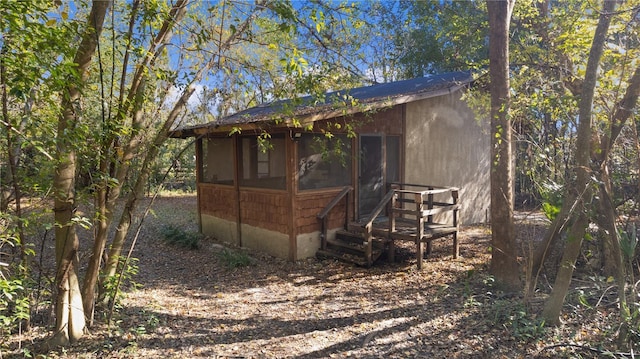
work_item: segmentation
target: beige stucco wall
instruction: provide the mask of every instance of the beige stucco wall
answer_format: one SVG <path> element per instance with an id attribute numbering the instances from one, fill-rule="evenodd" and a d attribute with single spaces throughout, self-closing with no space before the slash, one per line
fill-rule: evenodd
<path id="1" fill-rule="evenodd" d="M 203 234 L 208 235 L 227 243 L 238 245 L 237 226 L 236 222 L 230 221 L 206 214 L 201 214 L 200 218 L 201 222 L 201 230 Z"/>
<path id="2" fill-rule="evenodd" d="M 245 224 L 241 224 L 242 240 L 242 246 L 264 252 L 276 257 L 285 259 L 289 258 L 289 235 L 274 231 L 252 226 Z"/>
<path id="3" fill-rule="evenodd" d="M 289 235 L 245 224 L 241 224 L 242 238 L 242 246 L 248 248 L 258 250 L 280 258 L 287 259 L 289 256 Z M 237 230 L 237 223 L 229 221 L 202 213 L 201 217 L 202 233 L 214 237 L 223 242 L 235 245 L 239 245 Z M 313 244 L 308 245 L 303 241 L 306 250 L 309 251 Z M 315 250 L 312 254 L 305 256 L 307 257 L 315 255 Z M 317 242 L 319 248 L 319 235 Z"/>
<path id="4" fill-rule="evenodd" d="M 321 246 L 320 235 L 320 231 L 314 231 L 316 232 L 307 233 L 298 235 L 296 239 L 297 243 L 297 259 L 302 259 L 312 257 L 314 257 Z M 341 228 L 336 228 L 328 231 L 327 235 L 328 239 L 335 239 L 335 233 Z"/>
<path id="5" fill-rule="evenodd" d="M 460 96 L 459 92 L 451 97 L 446 96 L 418 101 L 406 104 L 406 130 L 404 183 L 409 183 L 460 187 L 460 201 L 462 208 L 460 214 L 461 224 L 483 223 L 487 221 L 490 202 L 490 138 L 487 120 L 476 120 L 472 111 L 455 98 Z"/>

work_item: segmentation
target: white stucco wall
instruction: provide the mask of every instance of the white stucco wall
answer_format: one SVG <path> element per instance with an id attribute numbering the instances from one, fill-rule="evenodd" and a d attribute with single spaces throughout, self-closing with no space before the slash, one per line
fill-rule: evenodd
<path id="1" fill-rule="evenodd" d="M 454 99 L 461 97 L 459 93 L 449 97 L 445 96 L 432 99 L 427 99 L 406 104 L 406 130 L 404 183 L 409 183 L 460 187 L 460 199 L 461 207 L 460 218 L 461 224 L 487 223 L 490 200 L 490 138 L 487 120 L 476 120 L 472 111 L 460 101 Z"/>

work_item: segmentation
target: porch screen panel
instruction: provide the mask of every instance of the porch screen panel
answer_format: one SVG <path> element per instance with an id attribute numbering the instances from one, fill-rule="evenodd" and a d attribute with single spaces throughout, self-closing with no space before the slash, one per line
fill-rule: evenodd
<path id="1" fill-rule="evenodd" d="M 266 145 L 270 147 L 266 152 L 259 146 L 257 136 L 240 137 L 239 143 L 240 175 L 239 186 L 262 188 L 277 189 L 286 189 L 286 183 L 285 179 L 286 171 L 286 156 L 284 135 L 273 135 Z"/>
<path id="2" fill-rule="evenodd" d="M 210 138 L 202 140 L 202 161 L 201 174 L 202 172 L 201 182 L 208 183 L 234 185 L 233 146 L 233 140 L 230 138 Z"/>
<path id="3" fill-rule="evenodd" d="M 351 140 L 345 135 L 334 135 L 331 139 L 322 134 L 311 134 L 307 133 L 302 135 L 299 141 L 298 152 L 298 168 L 299 190 L 306 190 L 337 187 L 351 185 L 352 179 L 352 169 Z"/>

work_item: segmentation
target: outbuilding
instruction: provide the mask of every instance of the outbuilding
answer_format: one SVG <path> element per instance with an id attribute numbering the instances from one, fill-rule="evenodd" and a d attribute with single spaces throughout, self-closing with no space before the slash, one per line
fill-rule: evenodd
<path id="1" fill-rule="evenodd" d="M 389 202 L 399 199 L 398 193 L 388 196 L 390 188 L 420 192 L 419 208 L 425 216 L 454 216 L 454 225 L 486 222 L 490 199 L 490 139 L 487 118 L 477 118 L 462 97 L 474 82 L 472 72 L 454 72 L 328 93 L 321 103 L 310 97 L 262 104 L 210 123 L 178 129 L 172 132 L 172 138 L 196 137 L 198 215 L 201 231 L 226 242 L 263 251 L 277 257 L 296 260 L 312 256 L 326 247 L 325 241 L 336 240 L 337 231 L 349 228 L 349 223 L 370 220 L 374 211 L 380 216 L 389 215 Z M 448 207 L 454 213 L 439 213 L 431 208 L 445 202 L 433 202 L 433 194 L 444 188 L 455 197 Z M 395 208 L 407 208 L 408 203 L 394 203 Z"/>

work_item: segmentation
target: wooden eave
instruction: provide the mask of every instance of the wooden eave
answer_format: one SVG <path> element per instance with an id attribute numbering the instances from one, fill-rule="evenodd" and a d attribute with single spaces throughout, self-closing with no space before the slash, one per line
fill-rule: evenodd
<path id="1" fill-rule="evenodd" d="M 442 89 L 384 98 L 370 99 L 360 105 L 341 108 L 337 108 L 327 105 L 316 107 L 308 107 L 300 109 L 292 117 L 284 118 L 278 118 L 278 112 L 251 118 L 246 123 L 239 120 L 237 122 L 220 124 L 215 122 L 174 130 L 168 134 L 173 138 L 183 138 L 205 136 L 209 134 L 222 134 L 234 131 L 259 131 L 275 129 L 299 129 L 315 122 L 328 119 L 362 113 L 426 99 L 451 94 L 468 86 L 468 83 L 461 83 Z"/>

